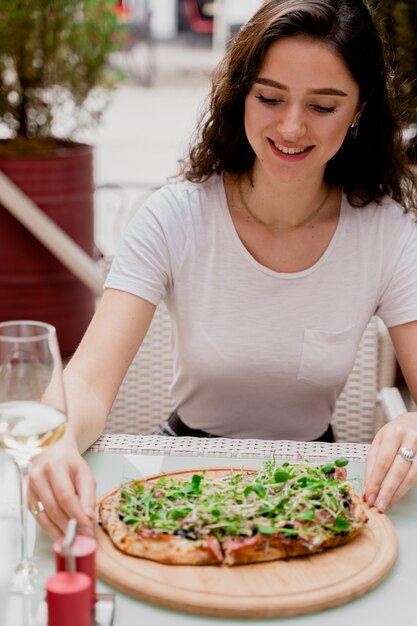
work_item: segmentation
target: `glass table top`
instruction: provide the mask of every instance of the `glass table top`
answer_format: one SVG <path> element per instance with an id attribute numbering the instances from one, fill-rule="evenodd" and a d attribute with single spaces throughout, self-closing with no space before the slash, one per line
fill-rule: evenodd
<path id="1" fill-rule="evenodd" d="M 352 602 L 318 613 L 288 618 L 258 620 L 252 619 L 247 623 L 254 624 L 275 623 L 281 625 L 330 626 L 351 626 L 355 621 L 360 624 L 374 620 L 381 626 L 391 626 L 394 619 L 399 617 L 413 623 L 415 616 L 415 582 L 417 578 L 417 535 L 415 531 L 415 521 L 417 517 L 417 492 L 414 487 L 388 514 L 396 529 L 399 542 L 399 551 L 397 561 L 387 578 L 373 590 Z M 87 452 L 85 457 L 97 481 L 97 493 L 99 497 L 126 481 L 163 472 L 214 467 L 243 467 L 258 468 L 262 463 L 262 457 L 232 458 L 228 456 L 203 456 L 152 454 L 128 454 L 101 452 Z M 226 619 L 195 615 L 166 609 L 129 596 L 99 581 L 98 592 L 116 591 L 116 606 L 114 626 L 125 626 L 129 624 L 152 624 L 176 626 L 208 626 L 218 622 L 232 625 L 242 624 L 242 620 Z M 41 626 L 41 621 L 37 617 L 43 594 L 42 590 L 37 597 L 27 600 L 13 597 L 8 604 L 6 626 Z M 54 561 L 52 555 L 52 542 L 43 532 L 32 525 L 32 542 L 42 581 L 54 573 Z M 350 461 L 347 474 L 353 479 L 357 492 L 361 492 L 364 469 L 363 461 Z M 13 490 L 9 482 L 9 491 L 1 498 L 3 515 L 3 521 L 13 517 Z M 3 533 L 3 541 L 12 528 L 10 523 Z M 9 503 L 7 516 L 4 511 L 5 503 Z"/>

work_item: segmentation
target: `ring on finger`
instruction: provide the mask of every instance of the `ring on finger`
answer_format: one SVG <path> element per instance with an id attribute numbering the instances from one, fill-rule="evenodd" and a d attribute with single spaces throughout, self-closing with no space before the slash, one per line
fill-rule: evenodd
<path id="1" fill-rule="evenodd" d="M 410 448 L 405 447 L 403 446 L 398 450 L 397 454 L 399 455 L 405 460 L 412 463 L 416 453 Z"/>
<path id="2" fill-rule="evenodd" d="M 43 512 L 44 510 L 45 512 L 45 508 L 43 504 L 40 500 L 38 500 L 35 505 L 32 506 L 30 510 L 33 516 L 36 517 L 38 514 Z"/>

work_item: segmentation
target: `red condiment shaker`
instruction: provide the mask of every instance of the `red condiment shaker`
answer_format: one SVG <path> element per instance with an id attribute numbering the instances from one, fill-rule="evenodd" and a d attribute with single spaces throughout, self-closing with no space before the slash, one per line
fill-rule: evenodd
<path id="1" fill-rule="evenodd" d="M 61 538 L 56 541 L 53 546 L 55 554 L 56 568 L 57 572 L 61 572 L 71 570 L 85 574 L 91 579 L 91 607 L 92 609 L 96 601 L 96 581 L 95 554 L 97 547 L 97 543 L 95 539 L 81 535 L 76 535 L 76 524 L 75 520 L 70 520 L 69 527 L 65 538 Z"/>
<path id="2" fill-rule="evenodd" d="M 80 572 L 58 572 L 47 580 L 46 585 L 46 598 L 48 610 L 48 626 L 92 626 L 91 596 L 92 584 L 91 580 L 88 575 Z"/>

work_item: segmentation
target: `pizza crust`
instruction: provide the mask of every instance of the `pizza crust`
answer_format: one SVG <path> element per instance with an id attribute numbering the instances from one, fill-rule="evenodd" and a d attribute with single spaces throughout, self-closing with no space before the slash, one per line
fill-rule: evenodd
<path id="1" fill-rule="evenodd" d="M 117 509 L 118 497 L 117 492 L 102 500 L 99 507 L 99 518 L 103 527 L 109 535 L 114 545 L 124 553 L 132 556 L 145 558 L 167 564 L 188 565 L 203 565 L 218 564 L 219 560 L 207 546 L 198 546 L 197 542 L 173 535 L 164 534 L 157 537 L 146 537 L 130 528 L 120 520 Z"/>

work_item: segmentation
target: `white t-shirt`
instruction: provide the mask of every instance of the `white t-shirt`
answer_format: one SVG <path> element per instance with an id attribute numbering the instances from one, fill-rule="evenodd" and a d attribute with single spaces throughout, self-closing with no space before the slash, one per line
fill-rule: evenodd
<path id="1" fill-rule="evenodd" d="M 294 273 L 279 273 L 265 267 L 254 259 L 239 239 L 228 209 L 222 178 L 216 175 L 203 183 L 180 182 L 166 186 L 152 195 L 131 221 L 105 286 L 124 290 L 142 297 L 155 304 L 165 300 L 172 320 L 174 355 L 173 399 L 182 420 L 190 427 L 229 437 L 252 437 L 270 439 L 310 440 L 320 436 L 327 428 L 337 399 L 352 367 L 361 336 L 372 315 L 378 314 L 388 327 L 417 319 L 417 227 L 396 203 L 387 197 L 381 205 L 371 204 L 362 209 L 352 208 L 344 196 L 337 229 L 327 249 L 318 261 L 306 270 Z"/>

